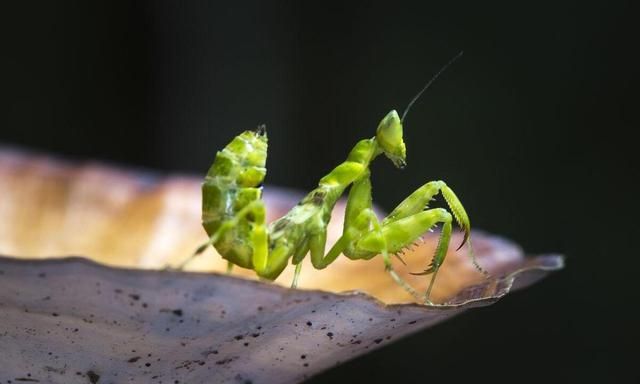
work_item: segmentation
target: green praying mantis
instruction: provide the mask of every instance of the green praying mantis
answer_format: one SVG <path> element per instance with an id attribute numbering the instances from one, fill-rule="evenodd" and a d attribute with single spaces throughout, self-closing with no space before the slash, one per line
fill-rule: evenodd
<path id="1" fill-rule="evenodd" d="M 341 253 L 353 260 L 368 260 L 382 254 L 386 270 L 394 280 L 420 302 L 431 304 L 430 295 L 439 269 L 445 260 L 452 234 L 452 225 L 454 220 L 464 232 L 464 238 L 458 249 L 467 243 L 474 265 L 481 271 L 470 248 L 470 220 L 461 202 L 451 188 L 443 181 L 429 181 L 412 193 L 381 221 L 372 208 L 372 191 L 369 166 L 379 155 L 385 155 L 398 169 L 406 166 L 406 148 L 403 138 L 403 121 L 411 106 L 441 73 L 460 56 L 461 52 L 442 68 L 409 103 L 401 118 L 395 110 L 390 111 L 379 123 L 374 137 L 358 141 L 345 160 L 320 180 L 317 187 L 309 193 L 284 216 L 267 225 L 265 204 L 261 199 L 263 181 L 266 174 L 267 135 L 263 125 L 255 131 L 246 131 L 237 136 L 218 153 L 204 180 L 202 187 L 202 224 L 210 239 L 197 249 L 192 257 L 201 253 L 211 244 L 227 262 L 229 272 L 234 265 L 254 270 L 262 279 L 275 280 L 291 261 L 295 268 L 292 286 L 296 288 L 304 257 L 309 253 L 313 267 L 319 270 L 328 267 Z M 432 275 L 426 293 L 420 294 L 396 273 L 391 262 L 391 257 L 411 245 L 426 232 L 441 223 L 442 227 L 432 261 L 424 271 L 415 275 Z M 325 254 L 328 225 L 333 207 L 349 186 L 342 236 Z M 443 196 L 450 211 L 443 208 L 428 208 L 429 203 L 438 193 Z"/>

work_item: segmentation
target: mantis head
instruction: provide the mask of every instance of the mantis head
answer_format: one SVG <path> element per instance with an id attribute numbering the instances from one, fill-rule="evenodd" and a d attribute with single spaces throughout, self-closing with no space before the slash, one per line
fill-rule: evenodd
<path id="1" fill-rule="evenodd" d="M 403 138 L 403 131 L 402 122 L 396 110 L 392 110 L 382 119 L 378 126 L 376 133 L 376 140 L 386 156 L 393 162 L 396 167 L 403 168 L 406 164 L 406 147 Z"/>
<path id="2" fill-rule="evenodd" d="M 390 111 L 382 120 L 378 126 L 376 134 L 376 140 L 386 156 L 393 162 L 396 167 L 403 168 L 406 164 L 406 148 L 403 139 L 403 125 L 404 120 L 412 106 L 431 85 L 452 63 L 462 56 L 463 52 L 460 52 L 454 57 L 437 72 L 411 100 L 405 109 L 401 119 L 396 110 Z"/>

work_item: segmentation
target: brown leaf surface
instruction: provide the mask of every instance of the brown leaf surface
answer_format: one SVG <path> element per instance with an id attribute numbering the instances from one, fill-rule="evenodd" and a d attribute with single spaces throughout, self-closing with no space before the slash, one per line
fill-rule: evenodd
<path id="1" fill-rule="evenodd" d="M 100 383 L 119 382 L 209 383 L 216 382 L 293 383 L 451 317 L 470 307 L 489 304 L 508 292 L 514 280 L 522 284 L 529 284 L 548 270 L 559 269 L 561 258 L 541 257 L 529 261 L 524 270 L 475 288 L 461 291 L 452 301 L 453 306 L 436 308 L 413 304 L 386 306 L 364 294 L 335 294 L 319 291 L 292 290 L 275 285 L 212 274 L 113 269 L 79 258 L 37 261 L 0 258 L 0 381 L 28 378 L 48 383 L 88 383 L 91 377 L 100 376 Z"/>
<path id="2" fill-rule="evenodd" d="M 449 305 L 433 308 L 407 303 L 412 299 L 386 274 L 380 260 L 352 261 L 342 257 L 325 270 L 317 271 L 308 263 L 303 268 L 299 291 L 237 277 L 255 279 L 253 272 L 237 268 L 232 276 L 209 273 L 153 271 L 169 263 L 178 263 L 206 239 L 200 224 L 200 180 L 192 177 L 161 177 L 144 172 L 124 171 L 97 164 L 74 166 L 45 157 L 5 150 L 0 154 L 0 254 L 33 259 L 69 255 L 84 255 L 101 264 L 138 269 L 116 269 L 77 258 L 41 261 L 0 258 L 0 367 L 0 380 L 34 379 L 44 382 L 90 382 L 100 376 L 99 382 L 146 381 L 202 383 L 211 381 L 298 382 L 311 375 L 448 318 L 472 306 L 490 304 L 516 286 L 528 285 L 550 270 L 561 268 L 562 258 L 553 256 L 525 259 L 520 248 L 509 241 L 475 231 L 472 236 L 479 262 L 495 276 L 487 281 L 473 267 L 464 252 L 450 253 L 439 275 L 432 297 Z M 416 287 L 425 289 L 429 278 L 407 275 L 428 265 L 436 242 L 433 235 L 404 256 L 408 266 L 395 263 L 399 273 Z M 271 220 L 283 214 L 298 201 L 299 194 L 267 186 L 265 195 Z M 223 271 L 227 264 L 211 250 L 188 267 L 195 272 Z M 342 229 L 343 204 L 335 209 L 328 242 L 333 243 Z M 289 286 L 293 268 L 288 268 L 276 283 Z M 343 292 L 357 290 L 370 295 Z"/>

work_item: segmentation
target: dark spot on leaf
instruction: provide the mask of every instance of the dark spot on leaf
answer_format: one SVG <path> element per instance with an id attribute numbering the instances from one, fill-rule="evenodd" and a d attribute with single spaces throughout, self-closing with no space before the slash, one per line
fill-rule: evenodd
<path id="1" fill-rule="evenodd" d="M 128 360 L 127 361 L 127 362 L 132 363 L 136 362 L 142 357 L 138 356 L 135 356 L 137 357 L 133 357 Z"/>
<path id="2" fill-rule="evenodd" d="M 223 365 L 228 363 L 234 360 L 232 359 L 234 358 L 227 358 L 216 361 L 217 366 L 218 365 Z"/>
<path id="3" fill-rule="evenodd" d="M 332 332 L 328 332 L 326 335 L 330 338 L 332 339 L 334 335 Z"/>
<path id="4" fill-rule="evenodd" d="M 100 376 L 96 373 L 95 372 L 90 370 L 90 371 L 87 372 L 87 377 L 88 375 L 89 381 L 93 384 L 95 384 L 99 382 Z"/>
<path id="5" fill-rule="evenodd" d="M 382 342 L 384 340 L 381 338 L 377 338 L 379 339 L 375 339 L 374 342 L 374 343 L 378 344 Z"/>
<path id="6" fill-rule="evenodd" d="M 218 351 L 216 350 L 206 350 L 202 352 L 201 355 L 205 357 L 205 358 L 212 354 L 218 354 Z"/>
<path id="7" fill-rule="evenodd" d="M 414 324 L 418 321 L 417 320 L 413 320 L 413 321 L 408 322 L 408 324 Z"/>
<path id="8" fill-rule="evenodd" d="M 306 356 L 307 355 L 303 354 L 299 357 L 302 359 L 306 359 Z"/>
<path id="9" fill-rule="evenodd" d="M 38 277 L 42 278 L 46 278 L 46 273 L 42 272 L 38 274 Z"/>
<path id="10" fill-rule="evenodd" d="M 163 308 L 159 309 L 159 312 L 164 313 L 173 313 L 171 314 L 181 317 L 179 316 L 183 316 L 183 310 L 181 309 L 174 309 Z"/>
<path id="11" fill-rule="evenodd" d="M 311 321 L 307 321 L 306 325 L 310 327 L 312 326 L 312 322 Z"/>
<path id="12" fill-rule="evenodd" d="M 59 315 L 59 314 L 54 312 L 53 314 L 52 312 L 52 316 L 54 317 L 58 317 Z"/>
<path id="13" fill-rule="evenodd" d="M 241 340 L 243 339 L 243 335 L 237 335 L 233 338 L 236 340 Z"/>
<path id="14" fill-rule="evenodd" d="M 129 297 L 134 300 L 136 300 L 136 301 L 140 299 L 140 295 L 136 294 L 129 294 Z"/>

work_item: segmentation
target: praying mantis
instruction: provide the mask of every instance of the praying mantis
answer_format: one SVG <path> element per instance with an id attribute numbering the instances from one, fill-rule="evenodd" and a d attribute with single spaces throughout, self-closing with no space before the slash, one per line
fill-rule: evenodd
<path id="1" fill-rule="evenodd" d="M 422 303 L 431 304 L 430 296 L 438 271 L 447 256 L 454 220 L 464 232 L 464 238 L 458 249 L 466 243 L 470 244 L 470 220 L 461 202 L 451 188 L 443 181 L 430 181 L 415 190 L 381 221 L 372 208 L 372 190 L 369 165 L 380 155 L 385 155 L 398 169 L 406 166 L 406 146 L 403 140 L 403 121 L 411 106 L 441 73 L 463 53 L 461 52 L 442 68 L 409 103 L 401 119 L 396 110 L 390 111 L 379 123 L 374 137 L 358 141 L 345 160 L 320 180 L 317 187 L 309 193 L 283 217 L 267 224 L 265 204 L 261 199 L 263 181 L 266 174 L 267 134 L 263 125 L 254 131 L 246 131 L 237 136 L 218 153 L 204 180 L 202 187 L 202 224 L 210 239 L 197 249 L 193 256 L 200 254 L 211 244 L 228 263 L 228 272 L 234 265 L 254 270 L 258 276 L 270 280 L 276 279 L 290 262 L 296 266 L 292 286 L 296 288 L 303 260 L 309 254 L 313 268 L 320 269 L 327 267 L 341 254 L 352 260 L 368 260 L 382 254 L 385 269 L 398 284 Z M 441 223 L 442 227 L 432 261 L 424 271 L 415 275 L 432 275 L 425 294 L 419 293 L 398 275 L 392 266 L 391 257 L 413 243 L 425 233 Z M 335 204 L 349 187 L 342 235 L 326 254 L 327 227 Z M 429 202 L 440 193 L 450 209 L 428 207 Z M 469 248 L 474 265 L 481 270 Z"/>

